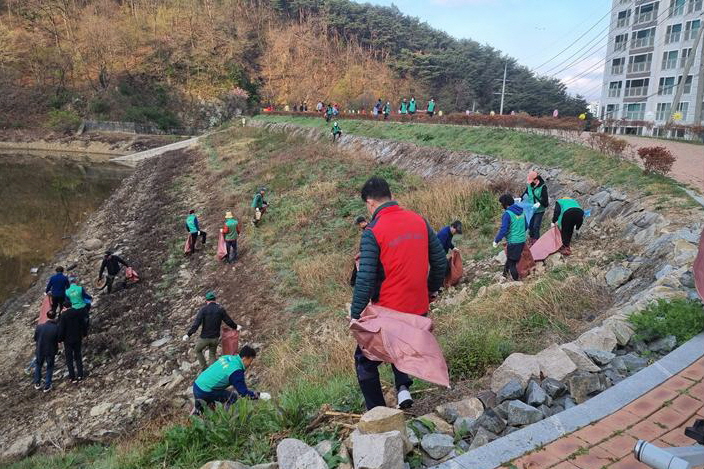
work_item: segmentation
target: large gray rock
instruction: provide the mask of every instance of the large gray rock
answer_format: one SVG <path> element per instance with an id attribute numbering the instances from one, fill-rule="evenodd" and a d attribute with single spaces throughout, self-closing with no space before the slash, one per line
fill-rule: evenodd
<path id="1" fill-rule="evenodd" d="M 251 469 L 279 469 L 278 463 L 276 462 L 271 462 L 269 463 L 264 463 L 251 466 Z M 340 447 L 344 448 L 344 445 Z"/>
<path id="2" fill-rule="evenodd" d="M 562 348 L 555 344 L 535 355 L 535 357 L 539 364 L 540 371 L 543 376 L 558 380 L 562 380 L 567 376 L 577 370 L 577 366 L 575 364 L 565 352 Z"/>
<path id="3" fill-rule="evenodd" d="M 547 378 L 542 381 L 541 386 L 546 393 L 553 399 L 557 399 L 566 393 L 567 389 L 563 382 L 556 380 L 552 378 Z"/>
<path id="4" fill-rule="evenodd" d="M 607 272 L 605 278 L 607 285 L 613 288 L 617 288 L 626 283 L 631 277 L 633 273 L 630 269 L 622 266 L 615 266 Z"/>
<path id="5" fill-rule="evenodd" d="M 660 280 L 665 277 L 669 275 L 674 269 L 670 264 L 666 264 L 665 266 L 661 268 L 658 272 L 655 273 L 655 276 L 656 280 Z"/>
<path id="6" fill-rule="evenodd" d="M 498 413 L 491 409 L 487 409 L 479 418 L 477 421 L 477 426 L 484 428 L 492 433 L 499 434 L 506 427 L 506 423 L 501 417 Z"/>
<path id="7" fill-rule="evenodd" d="M 484 428 L 480 428 L 472 440 L 471 444 L 469 449 L 470 451 L 479 447 L 485 445 L 494 440 L 498 438 L 498 436 L 489 431 Z"/>
<path id="8" fill-rule="evenodd" d="M 436 412 L 449 423 L 453 423 L 458 418 L 463 417 L 467 417 L 475 419 L 480 416 L 484 409 L 484 404 L 478 399 L 474 397 L 458 401 L 444 404 L 436 407 Z"/>
<path id="9" fill-rule="evenodd" d="M 550 399 L 548 395 L 535 380 L 531 380 L 528 385 L 526 390 L 525 397 L 525 402 L 530 405 L 534 407 L 538 407 L 544 404 L 547 404 Z"/>
<path id="10" fill-rule="evenodd" d="M 291 438 L 287 438 L 278 443 L 276 451 L 278 464 L 280 469 L 326 469 L 327 466 L 325 462 L 315 449 L 309 446 L 305 443 L 299 440 Z"/>
<path id="11" fill-rule="evenodd" d="M 584 351 L 589 358 L 595 363 L 600 366 L 604 366 L 609 364 L 616 356 L 614 353 L 601 350 L 585 349 Z"/>
<path id="12" fill-rule="evenodd" d="M 521 353 L 513 353 L 493 372 L 491 383 L 491 390 L 496 393 L 507 383 L 512 379 L 516 379 L 524 389 L 529 379 L 534 378 L 538 378 L 540 374 L 540 368 L 538 362 L 534 356 Z"/>
<path id="13" fill-rule="evenodd" d="M 378 406 L 364 413 L 360 419 L 357 426 L 361 433 L 365 434 L 382 433 L 393 431 L 405 431 L 405 419 L 403 411 L 386 407 Z"/>
<path id="14" fill-rule="evenodd" d="M 626 370 L 630 373 L 634 373 L 648 366 L 648 360 L 644 358 L 638 356 L 632 353 L 630 353 L 617 358 L 621 360 L 625 366 Z"/>
<path id="15" fill-rule="evenodd" d="M 3 459 L 11 460 L 24 458 L 30 455 L 36 448 L 36 439 L 34 435 L 26 436 L 15 441 L 10 447 L 3 451 L 2 456 Z"/>
<path id="16" fill-rule="evenodd" d="M 523 396 L 525 387 L 516 379 L 512 379 L 507 383 L 500 389 L 498 391 L 496 395 L 496 403 L 502 403 L 503 401 L 517 399 L 521 398 Z"/>
<path id="17" fill-rule="evenodd" d="M 604 375 L 597 373 L 584 373 L 571 376 L 568 380 L 568 385 L 570 393 L 577 403 L 581 403 L 587 400 L 589 397 L 606 389 L 606 380 Z"/>
<path id="18" fill-rule="evenodd" d="M 448 435 L 436 433 L 432 433 L 424 436 L 421 440 L 421 447 L 432 459 L 441 459 L 450 453 L 454 448 L 454 439 Z"/>
<path id="19" fill-rule="evenodd" d="M 236 461 L 222 460 L 217 460 L 215 461 L 211 461 L 207 463 L 200 467 L 200 469 L 250 469 L 248 466 Z"/>
<path id="20" fill-rule="evenodd" d="M 605 207 L 607 206 L 611 199 L 611 194 L 606 190 L 597 193 L 590 198 L 589 201 L 592 206 Z"/>
<path id="21" fill-rule="evenodd" d="M 661 218 L 658 214 L 653 212 L 646 211 L 632 223 L 640 228 L 646 228 L 653 224 L 660 218 Z"/>
<path id="22" fill-rule="evenodd" d="M 328 440 L 321 440 L 314 448 L 319 455 L 324 457 L 327 454 L 332 452 L 334 446 L 332 441 Z"/>
<path id="23" fill-rule="evenodd" d="M 583 350 L 589 349 L 600 350 L 611 352 L 617 346 L 617 340 L 613 332 L 607 328 L 601 327 L 596 327 L 585 332 L 576 339 L 574 343 Z"/>
<path id="24" fill-rule="evenodd" d="M 670 335 L 656 340 L 648 344 L 648 349 L 653 352 L 660 353 L 665 353 L 669 352 L 674 349 L 677 343 L 677 339 L 674 335 Z"/>
<path id="25" fill-rule="evenodd" d="M 360 433 L 354 434 L 352 439 L 353 447 L 353 452 L 354 469 L 403 469 L 404 459 L 404 443 L 400 432 L 396 431 L 392 431 L 379 434 L 373 434 L 365 435 Z"/>
<path id="26" fill-rule="evenodd" d="M 475 427 L 476 419 L 468 417 L 458 417 L 453 424 L 455 436 L 463 437 L 472 433 L 472 429 Z"/>
<path id="27" fill-rule="evenodd" d="M 539 421 L 543 419 L 543 414 L 539 409 L 519 401 L 511 401 L 508 407 L 508 425 L 512 426 L 525 425 L 531 424 Z"/>
<path id="28" fill-rule="evenodd" d="M 576 406 L 577 405 L 573 398 L 570 396 L 563 396 L 555 401 L 553 405 L 553 407 L 559 407 L 563 410 L 567 410 L 568 409 Z"/>
<path id="29" fill-rule="evenodd" d="M 634 331 L 630 324 L 625 320 L 617 317 L 610 317 L 603 322 L 603 327 L 609 329 L 615 336 L 619 345 L 623 346 L 627 345 L 634 334 Z"/>
<path id="30" fill-rule="evenodd" d="M 507 420 L 508 416 L 508 407 L 511 401 L 513 400 L 506 400 L 492 409 L 494 412 L 504 420 Z"/>
<path id="31" fill-rule="evenodd" d="M 103 242 L 99 239 L 95 238 L 91 238 L 87 240 L 86 240 L 84 244 L 84 248 L 87 250 L 92 251 L 100 249 L 103 247 Z"/>
<path id="32" fill-rule="evenodd" d="M 601 369 L 592 362 L 584 352 L 582 348 L 573 342 L 561 345 L 561 348 L 570 358 L 575 364 L 578 371 L 591 372 L 597 372 Z"/>

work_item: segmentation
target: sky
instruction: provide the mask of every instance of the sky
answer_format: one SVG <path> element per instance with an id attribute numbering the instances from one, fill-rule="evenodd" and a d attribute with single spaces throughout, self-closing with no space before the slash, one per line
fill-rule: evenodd
<path id="1" fill-rule="evenodd" d="M 527 66 L 542 75 L 554 76 L 563 80 L 571 94 L 582 94 L 589 101 L 599 100 L 602 86 L 603 65 L 606 57 L 606 45 L 612 0 L 369 0 L 356 0 L 360 3 L 370 3 L 388 6 L 393 3 L 405 14 L 416 17 L 433 27 L 444 31 L 457 38 L 468 38 L 493 47 L 514 58 L 521 64 Z"/>

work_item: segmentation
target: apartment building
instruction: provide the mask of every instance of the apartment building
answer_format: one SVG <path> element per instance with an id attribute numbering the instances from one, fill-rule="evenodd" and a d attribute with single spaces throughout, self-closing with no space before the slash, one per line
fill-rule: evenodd
<path id="1" fill-rule="evenodd" d="M 611 133 L 624 134 L 653 135 L 672 137 L 685 136 L 661 128 L 670 118 L 676 88 L 684 79 L 682 97 L 674 115 L 676 124 L 702 125 L 704 121 L 704 82 L 701 53 L 704 41 L 700 42 L 697 51 L 693 52 L 695 41 L 704 21 L 704 0 L 613 0 L 612 13 L 605 64 L 600 116 L 604 121 L 615 121 L 606 130 Z M 694 53 L 695 60 L 686 77 L 683 77 L 685 65 L 689 56 Z M 647 121 L 653 123 L 652 128 L 631 121 Z"/>

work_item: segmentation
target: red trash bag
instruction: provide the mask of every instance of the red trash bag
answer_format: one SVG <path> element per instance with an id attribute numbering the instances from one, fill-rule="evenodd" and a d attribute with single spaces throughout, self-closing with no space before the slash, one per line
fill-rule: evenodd
<path id="1" fill-rule="evenodd" d="M 695 259 L 693 266 L 693 273 L 695 281 L 695 286 L 700 298 L 704 300 L 704 230 L 700 236 L 698 253 Z"/>
<path id="2" fill-rule="evenodd" d="M 529 275 L 533 270 L 536 264 L 531 254 L 531 249 L 525 245 L 522 252 L 521 257 L 517 265 L 518 275 L 519 273 L 519 279 L 523 279 Z"/>
<path id="3" fill-rule="evenodd" d="M 550 255 L 558 251 L 562 246 L 562 242 L 561 233 L 558 227 L 554 226 L 540 237 L 530 248 L 531 255 L 534 261 L 541 261 L 545 259 Z"/>
<path id="4" fill-rule="evenodd" d="M 221 327 L 221 339 L 222 355 L 237 355 L 239 348 L 239 331 L 231 328 L 223 324 Z"/>
<path id="5" fill-rule="evenodd" d="M 127 267 L 125 270 L 125 276 L 127 281 L 131 283 L 136 283 L 140 280 L 139 276 L 135 270 L 131 267 Z"/>
<path id="6" fill-rule="evenodd" d="M 48 320 L 47 314 L 51 309 L 51 299 L 49 295 L 45 295 L 41 303 L 39 316 L 37 322 L 38 326 L 44 323 Z"/>
<path id="7" fill-rule="evenodd" d="M 186 238 L 186 241 L 184 247 L 184 254 L 191 254 L 193 251 L 193 247 L 191 246 L 190 239 L 191 234 L 188 234 Z"/>
<path id="8" fill-rule="evenodd" d="M 216 259 L 220 261 L 224 260 L 227 256 L 227 250 L 224 235 L 221 231 L 219 234 L 218 241 L 216 257 Z"/>
<path id="9" fill-rule="evenodd" d="M 458 249 L 453 249 L 449 260 L 449 264 L 450 268 L 444 282 L 444 288 L 457 285 L 461 279 L 463 275 L 463 267 L 461 255 Z"/>

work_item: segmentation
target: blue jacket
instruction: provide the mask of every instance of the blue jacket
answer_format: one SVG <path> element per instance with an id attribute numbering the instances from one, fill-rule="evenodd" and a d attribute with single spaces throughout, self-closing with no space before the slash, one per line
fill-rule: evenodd
<path id="1" fill-rule="evenodd" d="M 69 288 L 70 284 L 68 278 L 62 273 L 56 273 L 50 277 L 45 290 L 46 293 L 50 293 L 54 297 L 61 297 L 65 296 L 65 291 Z"/>
<path id="2" fill-rule="evenodd" d="M 437 237 L 442 245 L 444 250 L 446 254 L 455 247 L 452 242 L 453 235 L 451 231 L 451 226 L 446 226 L 437 232 Z"/>
<path id="3" fill-rule="evenodd" d="M 508 213 L 504 212 L 502 218 L 502 222 L 501 227 L 494 241 L 498 243 L 505 237 L 507 236 L 509 230 L 511 219 Z M 523 208 L 515 204 L 506 209 L 511 211 L 517 215 L 521 215 L 523 212 Z"/>

